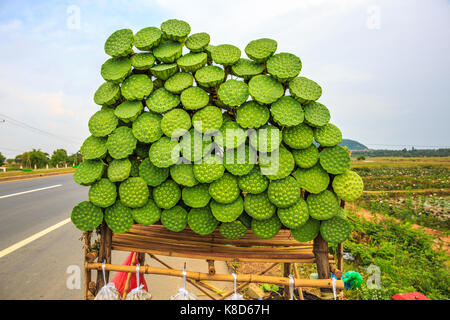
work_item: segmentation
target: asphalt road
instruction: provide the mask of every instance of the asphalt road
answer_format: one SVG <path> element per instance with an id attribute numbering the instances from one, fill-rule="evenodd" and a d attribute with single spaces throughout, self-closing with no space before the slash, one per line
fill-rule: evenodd
<path id="1" fill-rule="evenodd" d="M 77 185 L 73 180 L 72 175 L 59 176 L 21 181 L 0 183 L 0 299 L 82 299 L 84 278 L 81 243 L 78 239 L 82 233 L 70 222 L 61 225 L 57 224 L 70 218 L 71 209 L 78 203 L 88 199 L 88 188 Z M 154 299 L 169 299 L 177 290 L 181 283 L 180 278 L 152 275 L 146 275 L 145 278 Z M 207 272 L 207 265 L 205 261 L 167 257 L 161 257 L 167 263 L 176 268 L 181 268 L 185 260 L 190 271 Z M 124 252 L 113 252 L 112 263 L 122 264 L 128 254 Z M 223 273 L 228 271 L 225 263 L 216 262 L 216 269 L 218 273 Z M 213 283 L 221 289 L 231 289 L 233 284 L 227 283 Z M 197 290 L 188 284 L 188 290 L 198 294 L 200 299 L 206 298 Z M 147 264 L 162 267 L 156 261 L 147 259 Z M 42 235 L 36 239 L 29 238 Z M 53 226 L 55 230 L 47 230 Z"/>

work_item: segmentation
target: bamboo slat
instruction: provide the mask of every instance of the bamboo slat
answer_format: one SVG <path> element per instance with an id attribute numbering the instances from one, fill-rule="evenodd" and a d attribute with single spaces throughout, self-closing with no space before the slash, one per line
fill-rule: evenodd
<path id="1" fill-rule="evenodd" d="M 271 239 L 260 239 L 250 232 L 243 238 L 238 240 L 231 240 L 225 239 L 216 231 L 209 235 L 205 236 L 198 235 L 188 228 L 180 232 L 173 232 L 158 224 L 147 226 L 135 224 L 128 232 L 120 234 L 112 233 L 112 250 L 131 251 L 151 254 L 209 260 L 245 262 L 280 262 L 315 263 L 312 243 L 300 243 L 293 239 L 289 230 L 280 230 L 279 234 Z M 329 259 L 333 260 L 333 256 L 329 255 Z"/>
<path id="2" fill-rule="evenodd" d="M 275 284 L 283 286 L 289 285 L 289 278 L 272 276 L 266 276 L 247 274 L 237 274 L 237 282 L 248 282 L 257 283 L 259 282 Z M 230 282 L 234 281 L 233 275 L 227 274 L 219 274 L 211 275 L 207 273 L 186 271 L 186 278 L 201 281 L 201 280 L 220 281 L 226 281 Z M 332 279 L 294 279 L 294 287 L 332 288 Z M 149 274 L 155 274 L 182 277 L 184 271 L 171 269 L 152 267 L 147 265 L 141 267 L 142 273 Z M 105 269 L 110 271 L 125 272 L 135 272 L 135 267 L 131 266 L 121 265 L 106 264 Z M 102 263 L 85 263 L 85 269 L 91 269 L 102 270 Z M 336 280 L 336 288 L 343 290 L 344 288 L 344 282 L 341 280 Z"/>

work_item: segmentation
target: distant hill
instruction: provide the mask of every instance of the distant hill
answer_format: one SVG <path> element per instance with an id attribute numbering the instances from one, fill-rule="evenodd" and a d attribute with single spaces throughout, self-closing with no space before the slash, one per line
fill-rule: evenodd
<path id="1" fill-rule="evenodd" d="M 349 149 L 347 150 L 368 150 L 369 148 L 361 143 L 354 140 L 347 139 L 343 139 L 341 143 L 340 144 L 341 146 L 345 146 Z"/>

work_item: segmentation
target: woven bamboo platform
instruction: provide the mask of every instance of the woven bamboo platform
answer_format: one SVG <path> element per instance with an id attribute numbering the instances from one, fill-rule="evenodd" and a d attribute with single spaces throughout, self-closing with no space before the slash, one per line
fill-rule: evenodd
<path id="1" fill-rule="evenodd" d="M 282 230 L 272 239 L 262 239 L 249 232 L 242 238 L 237 240 L 224 239 L 217 230 L 206 236 L 200 236 L 188 228 L 180 232 L 173 232 L 158 224 L 147 226 L 136 224 L 127 232 L 120 234 L 112 233 L 112 249 L 121 251 L 147 253 L 151 254 L 169 256 L 222 261 L 251 262 L 275 262 L 316 263 L 313 251 L 313 243 L 299 243 L 292 236 L 289 230 Z M 334 263 L 334 256 L 328 255 L 330 263 Z"/>

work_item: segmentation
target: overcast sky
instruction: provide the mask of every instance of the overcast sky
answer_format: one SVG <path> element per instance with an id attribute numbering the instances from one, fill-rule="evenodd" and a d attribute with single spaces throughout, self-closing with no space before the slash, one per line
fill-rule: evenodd
<path id="1" fill-rule="evenodd" d="M 179 0 L 141 1 L 0 1 L 0 151 L 9 158 L 33 148 L 39 148 L 49 153 L 61 147 L 72 153 L 78 150 L 83 141 L 89 134 L 87 125 L 89 117 L 100 108 L 93 101 L 93 94 L 103 81 L 100 75 L 100 66 L 108 58 L 103 49 L 105 39 L 117 29 L 129 28 L 136 32 L 145 27 L 158 26 L 164 21 L 171 18 L 183 19 L 191 25 L 192 33 L 208 32 L 214 45 L 227 43 L 236 45 L 243 50 L 249 41 L 264 37 L 277 39 L 279 52 L 290 52 L 299 56 L 304 64 L 301 74 L 318 82 L 323 88 L 322 102 L 331 110 L 331 122 L 341 127 L 344 138 L 355 139 L 373 148 L 387 148 L 450 146 L 449 120 L 450 116 L 450 5 L 448 0 L 342 0 L 244 1 Z M 20 125 L 14 125 L 12 119 L 20 121 Z M 48 136 L 36 128 L 52 134 Z"/>

